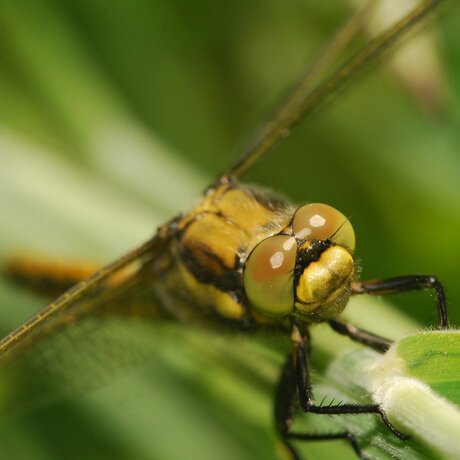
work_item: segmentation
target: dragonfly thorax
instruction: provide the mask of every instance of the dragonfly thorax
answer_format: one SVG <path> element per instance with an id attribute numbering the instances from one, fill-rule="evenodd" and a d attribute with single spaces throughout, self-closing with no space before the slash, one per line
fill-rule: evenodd
<path id="1" fill-rule="evenodd" d="M 257 312 L 270 317 L 278 317 L 295 313 L 310 321 L 323 321 L 338 315 L 344 308 L 349 298 L 349 285 L 355 274 L 353 254 L 355 243 L 354 231 L 348 219 L 336 209 L 324 204 L 308 204 L 297 209 L 288 226 L 279 233 L 268 237 L 259 242 L 249 255 L 246 261 L 244 273 L 244 288 L 250 304 Z"/>

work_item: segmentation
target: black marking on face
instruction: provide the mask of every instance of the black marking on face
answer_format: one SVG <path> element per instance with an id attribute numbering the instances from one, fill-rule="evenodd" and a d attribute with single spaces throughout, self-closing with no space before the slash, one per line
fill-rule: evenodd
<path id="1" fill-rule="evenodd" d="M 296 262 L 294 270 L 294 286 L 297 286 L 300 278 L 304 271 L 309 265 L 310 263 L 318 261 L 323 253 L 334 244 L 329 240 L 317 240 L 312 242 L 310 247 L 306 249 L 299 250 L 297 255 Z"/>

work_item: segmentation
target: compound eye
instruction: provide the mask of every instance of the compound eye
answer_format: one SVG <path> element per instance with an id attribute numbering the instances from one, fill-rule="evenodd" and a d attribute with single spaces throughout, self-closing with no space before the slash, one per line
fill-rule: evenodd
<path id="1" fill-rule="evenodd" d="M 267 238 L 259 243 L 250 254 L 246 262 L 244 273 L 244 288 L 249 301 L 256 310 L 268 316 L 279 316 L 288 314 L 293 310 L 294 300 L 293 273 L 296 261 L 297 245 L 295 238 L 287 235 L 276 235 Z"/>
<path id="2" fill-rule="evenodd" d="M 334 208 L 328 205 L 319 203 L 312 203 L 300 207 L 295 213 L 292 223 L 293 232 L 296 238 L 303 240 L 325 240 L 330 239 L 335 243 L 346 248 L 352 253 L 355 248 L 355 236 L 353 228 L 348 219 L 340 212 Z"/>

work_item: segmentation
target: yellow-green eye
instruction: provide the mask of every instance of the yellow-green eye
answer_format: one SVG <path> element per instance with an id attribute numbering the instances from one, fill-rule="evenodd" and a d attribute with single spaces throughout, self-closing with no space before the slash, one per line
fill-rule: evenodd
<path id="1" fill-rule="evenodd" d="M 296 260 L 297 246 L 295 238 L 287 235 L 277 235 L 267 238 L 258 244 L 250 254 L 246 263 L 244 273 L 244 288 L 249 301 L 255 309 L 264 314 L 271 316 L 285 315 L 292 311 L 294 304 L 293 272 Z"/>
<path id="2" fill-rule="evenodd" d="M 340 245 L 353 252 L 355 247 L 355 236 L 353 228 L 348 219 L 340 212 L 334 208 L 328 205 L 319 203 L 312 203 L 300 207 L 296 212 L 293 218 L 292 227 L 295 237 L 302 240 L 323 240 L 330 239 L 337 244 Z"/>

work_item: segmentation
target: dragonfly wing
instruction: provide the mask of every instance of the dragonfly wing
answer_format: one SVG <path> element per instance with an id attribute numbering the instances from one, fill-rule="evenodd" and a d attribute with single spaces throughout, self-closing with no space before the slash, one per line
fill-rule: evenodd
<path id="1" fill-rule="evenodd" d="M 152 334 L 151 321 L 145 321 L 145 317 L 154 318 L 162 317 L 161 306 L 155 296 L 154 288 L 156 280 L 150 267 L 153 260 L 166 254 L 167 242 L 153 239 L 83 281 L 43 309 L 1 342 L 0 347 L 3 353 L 0 357 L 0 380 L 5 382 L 6 392 L 3 409 L 36 407 L 78 392 L 86 391 L 90 387 L 99 386 L 113 376 L 142 361 L 148 353 L 145 339 Z"/>
<path id="2" fill-rule="evenodd" d="M 323 78 L 317 81 L 318 77 L 323 77 L 324 71 L 347 46 L 354 37 L 359 32 L 368 9 L 367 4 L 354 15 L 343 27 L 322 54 L 325 58 L 320 58 L 293 86 L 290 92 L 267 120 L 252 135 L 240 158 L 225 176 L 241 177 L 260 159 L 266 155 L 281 139 L 285 138 L 300 121 L 313 113 L 324 103 L 350 83 L 356 81 L 356 76 L 386 52 L 390 50 L 419 25 L 424 18 L 442 1 L 438 0 L 424 0 L 393 25 L 386 29 L 366 44 L 354 55 Z"/>
<path id="3" fill-rule="evenodd" d="M 132 286 L 142 282 L 148 271 L 147 267 L 149 262 L 159 255 L 159 251 L 165 246 L 165 241 L 157 236 L 104 267 L 86 279 L 78 283 L 55 300 L 50 303 L 22 325 L 0 341 L 0 357 L 6 354 L 14 354 L 19 353 L 37 341 L 37 337 L 48 335 L 60 327 L 73 324 L 82 317 L 94 312 L 101 313 L 107 310 L 111 299 L 113 300 L 122 293 L 133 291 Z"/>

